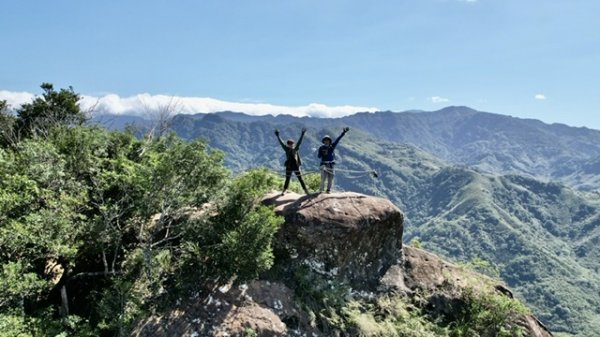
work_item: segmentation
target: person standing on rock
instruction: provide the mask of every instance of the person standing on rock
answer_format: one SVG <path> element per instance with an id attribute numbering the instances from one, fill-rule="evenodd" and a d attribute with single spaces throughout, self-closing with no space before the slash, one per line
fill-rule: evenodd
<path id="1" fill-rule="evenodd" d="M 335 154 L 335 149 L 337 145 L 343 136 L 349 131 L 349 127 L 345 127 L 342 132 L 332 144 L 332 138 L 328 135 L 325 135 L 322 140 L 323 144 L 318 150 L 318 157 L 321 160 L 320 167 L 321 174 L 320 191 L 322 193 L 324 189 L 325 182 L 327 179 L 327 188 L 326 193 L 330 193 L 332 188 L 334 176 Z"/>
<path id="2" fill-rule="evenodd" d="M 282 194 L 285 194 L 289 186 L 290 181 L 292 173 L 295 173 L 305 193 L 310 194 L 304 182 L 300 168 L 301 164 L 300 156 L 298 151 L 301 144 L 304 136 L 306 132 L 306 128 L 302 128 L 301 135 L 296 144 L 293 139 L 288 139 L 285 145 L 279 134 L 279 130 L 275 130 L 275 134 L 279 142 L 286 154 L 286 160 L 284 164 L 286 169 L 286 177 L 284 185 Z"/>

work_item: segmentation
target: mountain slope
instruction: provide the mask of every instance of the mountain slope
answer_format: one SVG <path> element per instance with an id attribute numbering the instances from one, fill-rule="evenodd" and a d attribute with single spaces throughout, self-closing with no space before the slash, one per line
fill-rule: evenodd
<path id="1" fill-rule="evenodd" d="M 451 195 L 437 203 L 441 211 L 422 222 L 414 232 L 424 243 L 424 247 L 439 253 L 466 261 L 476 258 L 492 261 L 499 269 L 499 275 L 539 310 L 538 314 L 543 321 L 552 321 L 553 330 L 574 332 L 584 325 L 586 331 L 598 331 L 598 292 L 600 288 L 600 278 L 597 272 L 598 262 L 576 255 L 580 238 L 586 238 L 599 228 L 600 221 L 598 215 L 600 204 L 596 198 L 585 199 L 577 193 L 560 185 L 543 183 L 517 176 L 492 177 L 469 172 L 457 172 L 453 170 L 443 170 L 433 179 L 439 183 L 431 191 L 454 191 Z"/>
<path id="2" fill-rule="evenodd" d="M 549 180 L 559 180 L 576 187 L 589 190 L 599 186 L 597 176 L 600 172 L 600 168 L 597 164 L 600 157 L 600 131 L 557 124 L 548 125 L 536 120 L 522 119 L 482 112 L 463 107 L 450 107 L 432 112 L 400 113 L 384 112 L 372 114 L 362 113 L 344 118 L 345 123 L 368 130 L 374 135 L 386 140 L 413 144 L 441 158 L 454 163 L 467 165 L 498 173 L 514 173 Z"/>
<path id="3" fill-rule="evenodd" d="M 428 112 L 422 111 L 361 113 L 341 118 L 298 118 L 286 115 L 272 116 L 252 116 L 234 112 L 224 112 L 213 114 L 229 121 L 248 123 L 257 122 L 280 125 L 289 124 L 300 124 L 316 130 L 333 125 L 346 125 L 365 131 L 380 140 L 411 144 L 451 163 L 479 168 L 485 171 L 502 174 L 519 174 L 547 181 L 557 180 L 582 190 L 593 190 L 600 187 L 600 131 L 586 128 L 579 128 L 558 124 L 546 124 L 538 120 L 518 118 L 473 110 L 467 107 L 448 107 L 440 110 Z M 194 124 L 204 118 L 206 114 L 174 116 L 174 124 Z M 120 119 L 129 117 L 121 116 L 115 118 Z M 146 123 L 135 121 L 138 125 Z"/>
<path id="4" fill-rule="evenodd" d="M 235 114 L 177 116 L 173 121 L 173 130 L 186 139 L 205 138 L 211 146 L 227 152 L 226 164 L 235 171 L 242 171 L 252 167 L 263 166 L 282 172 L 283 154 L 272 131 L 279 127 L 283 138 L 297 138 L 303 125 L 310 128 L 301 150 L 305 170 L 314 172 L 319 166 L 314 152 L 320 144 L 320 137 L 325 134 L 336 136 L 352 117 L 357 125 L 342 141 L 338 149 L 338 172 L 335 185 L 342 189 L 387 197 L 406 213 L 405 241 L 418 238 L 426 248 L 458 261 L 470 261 L 478 258 L 490 261 L 505 281 L 516 290 L 517 294 L 533 306 L 535 313 L 555 331 L 589 336 L 591 331 L 600 331 L 599 263 L 597 248 L 600 238 L 600 198 L 598 194 L 576 191 L 557 183 L 549 183 L 517 175 L 498 176 L 486 173 L 480 167 L 455 166 L 437 158 L 441 152 L 446 158 L 458 152 L 442 140 L 448 138 L 460 146 L 459 124 L 476 124 L 477 118 L 492 118 L 477 133 L 464 135 L 466 142 L 486 144 L 494 150 L 493 136 L 485 135 L 500 121 L 492 121 L 496 116 L 471 110 L 458 109 L 450 111 L 420 114 L 402 114 L 386 113 L 357 115 L 342 119 L 323 120 L 319 119 L 280 117 L 245 117 Z M 533 134 L 537 124 L 547 136 L 535 136 L 540 145 L 531 150 L 513 144 L 525 142 L 529 135 L 514 136 L 504 127 L 506 144 L 497 147 L 510 152 L 505 163 L 513 168 L 529 169 L 536 160 L 550 166 L 549 158 L 561 152 L 578 138 L 582 144 L 590 140 L 572 128 L 565 130 L 577 134 L 559 142 L 540 122 L 533 122 L 529 134 Z M 392 137 L 421 142 L 420 147 L 439 154 L 434 157 L 416 146 L 383 140 Z M 595 151 L 593 147 L 579 149 L 575 156 L 591 156 Z M 393 124 L 408 116 L 412 118 L 409 123 L 401 122 L 403 130 Z M 542 157 L 528 163 L 525 159 L 530 152 Z M 547 152 L 542 145 L 551 143 L 559 144 Z M 380 178 L 375 180 L 368 173 L 376 169 Z M 522 120 L 507 118 L 509 126 Z M 594 137 L 597 131 L 583 129 Z M 588 159 L 589 166 L 593 172 L 593 160 Z M 477 149 L 472 149 L 472 156 L 476 157 Z M 464 128 L 471 131 L 477 125 Z M 557 133 L 564 128 L 557 125 Z"/>

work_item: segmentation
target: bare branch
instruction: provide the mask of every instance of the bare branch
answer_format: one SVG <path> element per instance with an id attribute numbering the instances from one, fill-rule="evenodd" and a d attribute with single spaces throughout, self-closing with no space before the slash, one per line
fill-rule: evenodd
<path id="1" fill-rule="evenodd" d="M 158 103 L 153 106 L 146 102 L 142 102 L 145 114 L 151 117 L 153 124 L 149 133 L 154 134 L 160 139 L 163 136 L 171 129 L 173 116 L 181 111 L 181 103 L 175 96 L 171 96 L 167 103 Z"/>

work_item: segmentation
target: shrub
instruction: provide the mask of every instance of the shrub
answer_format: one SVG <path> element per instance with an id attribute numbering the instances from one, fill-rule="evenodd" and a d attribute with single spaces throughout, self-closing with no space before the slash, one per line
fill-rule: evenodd
<path id="1" fill-rule="evenodd" d="M 523 315 L 527 314 L 528 310 L 519 301 L 494 292 L 479 292 L 469 289 L 463 295 L 464 305 L 455 322 L 451 323 L 451 331 L 450 336 L 455 337 L 471 336 L 494 337 L 501 337 L 522 336 L 523 332 L 521 327 L 516 324 L 519 318 Z"/>

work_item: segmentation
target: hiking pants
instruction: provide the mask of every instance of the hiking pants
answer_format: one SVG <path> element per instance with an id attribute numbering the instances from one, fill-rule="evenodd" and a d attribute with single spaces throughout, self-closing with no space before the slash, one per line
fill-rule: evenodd
<path id="1" fill-rule="evenodd" d="M 304 181 L 302 177 L 302 174 L 300 170 L 294 170 L 286 169 L 286 177 L 283 189 L 284 191 L 288 189 L 292 173 L 293 172 L 295 173 L 304 191 L 307 191 L 307 189 Z"/>
<path id="2" fill-rule="evenodd" d="M 323 164 L 320 166 L 321 174 L 320 192 L 323 192 L 325 183 L 325 180 L 327 180 L 327 191 L 330 192 L 333 184 L 334 176 L 334 168 L 333 164 Z"/>

